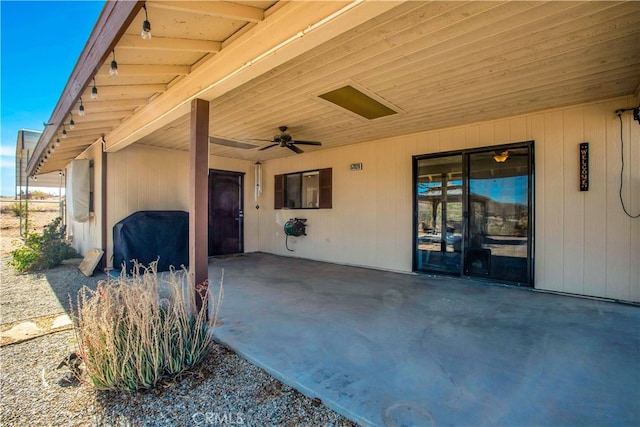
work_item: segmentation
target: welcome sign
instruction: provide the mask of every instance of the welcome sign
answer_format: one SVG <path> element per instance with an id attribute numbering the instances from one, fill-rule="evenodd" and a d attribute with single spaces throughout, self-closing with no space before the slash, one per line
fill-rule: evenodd
<path id="1" fill-rule="evenodd" d="M 581 143 L 579 148 L 580 154 L 580 191 L 588 191 L 589 187 L 589 170 L 588 166 L 589 150 L 589 144 L 587 142 Z"/>

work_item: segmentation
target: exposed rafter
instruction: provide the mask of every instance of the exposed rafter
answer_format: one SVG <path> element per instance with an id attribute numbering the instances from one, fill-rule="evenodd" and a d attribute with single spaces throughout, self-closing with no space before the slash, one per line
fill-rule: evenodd
<path id="1" fill-rule="evenodd" d="M 177 38 L 161 37 L 155 36 L 151 39 L 145 40 L 138 35 L 124 34 L 118 45 L 118 49 L 133 49 L 156 50 L 171 50 L 193 52 L 218 52 L 221 48 L 221 43 L 216 41 L 192 39 Z"/>
<path id="2" fill-rule="evenodd" d="M 135 98 L 143 94 L 149 94 L 159 92 L 164 92 L 167 88 L 167 84 L 144 84 L 142 85 L 122 85 L 102 86 L 99 90 L 100 99 L 104 100 L 116 96 L 130 98 Z M 85 108 L 87 104 L 85 101 Z"/>
<path id="3" fill-rule="evenodd" d="M 146 100 L 143 98 L 139 98 L 114 100 L 107 103 L 98 101 L 91 100 L 88 92 L 82 95 L 87 117 L 92 113 L 111 112 L 116 111 L 133 110 L 145 104 Z M 74 114 L 77 111 L 79 104 L 77 104 L 73 110 Z"/>
<path id="4" fill-rule="evenodd" d="M 176 65 L 172 64 L 162 65 L 146 65 L 124 64 L 119 64 L 119 72 L 124 76 L 138 76 L 145 75 L 143 76 L 166 75 L 186 75 L 191 71 L 191 67 L 187 65 Z M 99 70 L 96 76 L 105 77 L 109 77 L 109 64 L 104 64 Z"/>
<path id="5" fill-rule="evenodd" d="M 258 22 L 264 19 L 264 14 L 263 10 L 258 8 L 239 4 L 217 1 L 182 1 L 178 2 L 174 1 L 159 1 L 157 2 L 149 3 L 149 9 L 155 9 L 153 8 L 192 13 L 217 17 L 234 19 L 242 21 Z"/>

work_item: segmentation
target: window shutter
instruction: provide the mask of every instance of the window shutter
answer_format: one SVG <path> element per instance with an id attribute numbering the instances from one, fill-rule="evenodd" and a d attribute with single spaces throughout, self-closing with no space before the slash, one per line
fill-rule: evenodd
<path id="1" fill-rule="evenodd" d="M 332 208 L 332 168 L 328 168 L 324 169 L 319 169 L 319 208 L 329 209 Z"/>
<path id="2" fill-rule="evenodd" d="M 284 206 L 284 175 L 275 175 L 274 196 L 274 209 L 282 209 Z"/>

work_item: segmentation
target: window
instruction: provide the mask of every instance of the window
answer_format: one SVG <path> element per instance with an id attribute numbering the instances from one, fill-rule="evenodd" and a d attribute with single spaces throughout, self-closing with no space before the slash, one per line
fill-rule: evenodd
<path id="1" fill-rule="evenodd" d="M 311 209 L 332 208 L 332 168 L 325 169 L 277 175 L 275 177 L 274 208 L 279 209 L 285 208 L 290 209 Z"/>

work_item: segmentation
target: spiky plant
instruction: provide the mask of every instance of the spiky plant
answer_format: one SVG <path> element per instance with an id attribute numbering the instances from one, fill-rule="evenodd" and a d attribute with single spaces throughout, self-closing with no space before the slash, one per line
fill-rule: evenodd
<path id="1" fill-rule="evenodd" d="M 85 365 L 86 374 L 89 380 L 97 389 L 131 391 L 151 388 L 198 364 L 206 355 L 212 342 L 213 332 L 223 295 L 223 278 L 220 279 L 218 296 L 210 298 L 206 288 L 200 296 L 204 302 L 209 300 L 210 315 L 207 321 L 207 310 L 195 311 L 196 290 L 187 271 L 170 271 L 166 281 L 161 281 L 156 270 L 156 264 L 152 263 L 149 267 L 136 266 L 131 277 L 122 275 L 116 280 L 101 282 L 95 292 L 85 287 L 79 293 L 75 316 L 80 356 Z M 161 292 L 161 286 L 168 286 L 168 296 Z"/>

